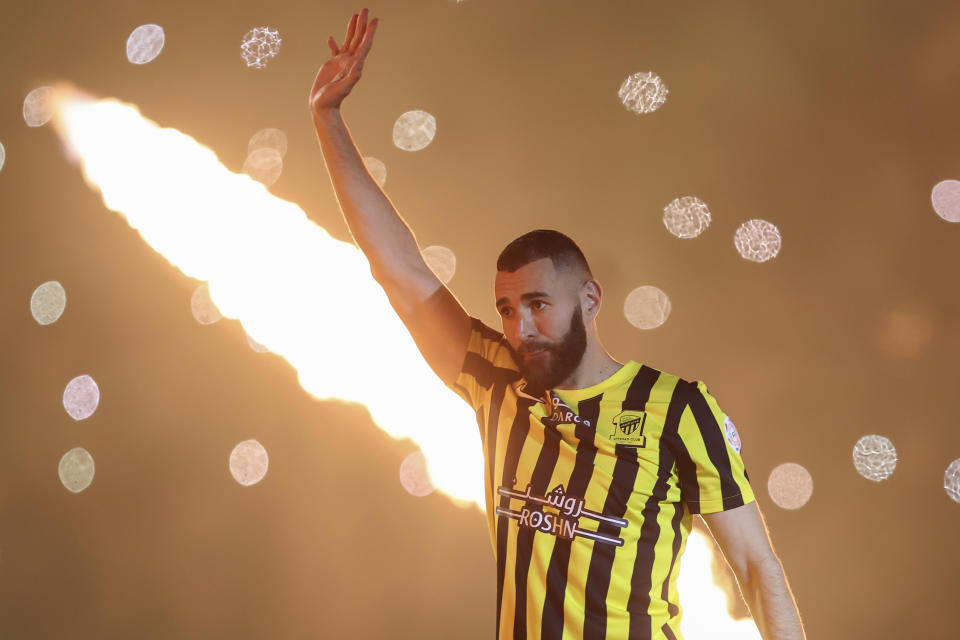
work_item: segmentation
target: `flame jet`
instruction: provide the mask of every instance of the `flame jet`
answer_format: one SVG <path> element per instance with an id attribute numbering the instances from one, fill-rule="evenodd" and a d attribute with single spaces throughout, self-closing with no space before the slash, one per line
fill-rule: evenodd
<path id="1" fill-rule="evenodd" d="M 238 319 L 251 337 L 285 359 L 297 370 L 301 387 L 317 398 L 363 403 L 376 424 L 394 438 L 412 438 L 425 454 L 432 484 L 455 499 L 479 504 L 482 499 L 482 453 L 472 411 L 433 374 L 370 272 L 368 261 L 354 245 L 338 241 L 309 219 L 298 205 L 275 197 L 250 177 L 229 171 L 211 150 L 178 130 L 161 127 L 141 115 L 136 107 L 113 100 L 96 100 L 60 86 L 55 105 L 55 126 L 71 154 L 80 161 L 86 183 L 101 192 L 106 207 L 124 216 L 150 246 L 189 277 L 209 282 L 210 296 L 224 316 Z"/>

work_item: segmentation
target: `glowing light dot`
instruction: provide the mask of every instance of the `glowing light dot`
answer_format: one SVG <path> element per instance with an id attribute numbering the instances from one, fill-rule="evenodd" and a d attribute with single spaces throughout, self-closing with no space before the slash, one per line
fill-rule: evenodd
<path id="1" fill-rule="evenodd" d="M 956 459 L 950 463 L 945 472 L 944 479 L 944 488 L 948 496 L 955 502 L 960 503 L 960 459 Z"/>
<path id="2" fill-rule="evenodd" d="M 1 171 L 5 163 L 6 153 L 4 145 L 0 142 L 0 169 Z"/>
<path id="3" fill-rule="evenodd" d="M 894 471 L 897 463 L 897 453 L 895 447 L 888 438 L 877 435 L 867 435 L 859 439 L 853 449 L 853 462 L 858 473 L 865 478 L 877 482 L 882 481 L 890 477 Z"/>
<path id="4" fill-rule="evenodd" d="M 421 252 L 426 263 L 444 285 L 449 283 L 455 273 L 456 267 L 456 258 L 454 252 L 448 248 L 441 246 L 433 245 L 425 248 Z"/>
<path id="5" fill-rule="evenodd" d="M 663 222 L 669 232 L 679 238 L 694 238 L 700 235 L 711 223 L 711 214 L 706 204 L 698 198 L 691 196 L 686 196 L 675 199 L 664 208 Z"/>
<path id="6" fill-rule="evenodd" d="M 420 497 L 426 496 L 433 492 L 435 488 L 430 479 L 425 456 L 421 451 L 416 451 L 408 455 L 400 465 L 399 474 L 400 481 L 404 489 L 413 496 Z"/>
<path id="7" fill-rule="evenodd" d="M 433 141 L 438 127 L 434 116 L 422 110 L 414 110 L 403 113 L 396 121 L 393 128 L 393 142 L 398 148 L 408 151 L 415 151 L 423 149 Z"/>
<path id="8" fill-rule="evenodd" d="M 279 152 L 282 158 L 286 156 L 288 148 L 288 141 L 285 132 L 280 129 L 274 128 L 266 128 L 258 131 L 249 139 L 248 146 L 248 154 L 258 149 L 264 148 L 273 149 Z"/>
<path id="9" fill-rule="evenodd" d="M 27 125 L 33 127 L 40 127 L 47 123 L 53 116 L 55 92 L 54 87 L 44 86 L 33 90 L 26 96 L 23 106 L 23 118 Z"/>
<path id="10" fill-rule="evenodd" d="M 266 186 L 272 186 L 279 178 L 283 169 L 283 161 L 281 152 L 277 149 L 266 147 L 261 147 L 249 153 L 241 171 Z"/>
<path id="11" fill-rule="evenodd" d="M 66 294 L 62 285 L 56 281 L 48 281 L 37 287 L 32 294 L 30 303 L 31 313 L 37 323 L 44 325 L 48 325 L 57 321 L 64 312 L 66 304 Z"/>
<path id="12" fill-rule="evenodd" d="M 783 509 L 795 510 L 805 506 L 811 497 L 813 489 L 813 479 L 807 469 L 796 463 L 785 463 L 776 467 L 771 471 L 768 481 L 768 492 L 772 500 Z"/>
<path id="13" fill-rule="evenodd" d="M 153 61 L 161 52 L 165 43 L 165 33 L 161 26 L 154 24 L 144 24 L 133 30 L 127 40 L 126 49 L 127 58 L 131 63 L 141 65 Z"/>
<path id="14" fill-rule="evenodd" d="M 768 221 L 757 219 L 752 219 L 742 224 L 735 233 L 734 243 L 737 251 L 745 259 L 757 262 L 765 262 L 776 257 L 781 248 L 782 241 L 780 233 L 777 227 Z"/>
<path id="15" fill-rule="evenodd" d="M 385 164 L 377 158 L 370 156 L 363 158 L 363 161 L 368 171 L 381 188 L 384 186 L 387 178 L 387 169 Z"/>
<path id="16" fill-rule="evenodd" d="M 250 486 L 261 481 L 267 472 L 269 464 L 268 455 L 265 449 L 257 440 L 251 439 L 242 442 L 236 445 L 230 454 L 229 465 L 231 474 L 238 483 L 244 486 Z"/>
<path id="17" fill-rule="evenodd" d="M 208 283 L 203 283 L 196 288 L 191 298 L 191 312 L 197 322 L 201 324 L 207 325 L 215 323 L 222 319 L 223 316 L 210 297 Z"/>
<path id="18" fill-rule="evenodd" d="M 90 417 L 97 409 L 100 399 L 100 392 L 97 383 L 88 375 L 80 375 L 69 381 L 64 390 L 62 401 L 65 410 L 73 419 L 79 421 Z"/>
<path id="19" fill-rule="evenodd" d="M 936 184 L 933 188 L 931 196 L 932 205 L 936 213 L 945 220 L 951 222 L 960 222 L 960 181 L 956 180 L 945 180 Z"/>
<path id="20" fill-rule="evenodd" d="M 279 36 L 278 30 L 266 26 L 253 28 L 244 35 L 241 45 L 241 55 L 247 66 L 258 69 L 265 68 L 268 62 L 278 54 L 282 40 Z"/>
<path id="21" fill-rule="evenodd" d="M 95 465 L 94 460 L 90 453 L 83 448 L 77 447 L 64 454 L 59 462 L 58 471 L 60 480 L 64 487 L 75 494 L 81 492 L 92 484 L 95 473 Z"/>
<path id="22" fill-rule="evenodd" d="M 652 72 L 639 72 L 628 77 L 621 85 L 618 94 L 621 101 L 627 109 L 639 114 L 650 113 L 660 108 L 666 101 L 669 91 L 667 86 L 659 76 Z"/>
<path id="23" fill-rule="evenodd" d="M 669 297 L 663 291 L 656 287 L 648 285 L 644 285 L 635 289 L 629 293 L 624 302 L 624 314 L 629 323 L 640 329 L 653 329 L 662 325 L 669 317 L 672 307 Z"/>

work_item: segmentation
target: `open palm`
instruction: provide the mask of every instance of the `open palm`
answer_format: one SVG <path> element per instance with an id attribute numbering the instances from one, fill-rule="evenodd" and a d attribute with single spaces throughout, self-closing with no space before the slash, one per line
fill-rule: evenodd
<path id="1" fill-rule="evenodd" d="M 368 10 L 364 9 L 360 14 L 352 15 L 342 47 L 338 47 L 333 37 L 329 38 L 328 42 L 332 55 L 319 69 L 309 96 L 309 105 L 312 112 L 317 113 L 325 109 L 338 108 L 360 78 L 364 62 L 371 47 L 378 22 L 377 18 L 367 23 Z"/>

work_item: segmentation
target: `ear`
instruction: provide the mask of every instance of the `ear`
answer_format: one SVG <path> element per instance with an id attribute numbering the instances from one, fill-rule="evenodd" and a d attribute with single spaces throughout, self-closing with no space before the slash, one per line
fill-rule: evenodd
<path id="1" fill-rule="evenodd" d="M 599 312 L 602 300 L 602 289 L 600 285 L 596 280 L 590 279 L 582 284 L 580 290 L 580 302 L 584 319 L 586 323 L 592 322 Z"/>

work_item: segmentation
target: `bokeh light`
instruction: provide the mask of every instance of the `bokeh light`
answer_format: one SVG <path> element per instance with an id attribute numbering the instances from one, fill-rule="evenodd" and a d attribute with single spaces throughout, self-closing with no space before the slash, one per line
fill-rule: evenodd
<path id="1" fill-rule="evenodd" d="M 621 101 L 627 109 L 639 114 L 650 113 L 660 108 L 666 101 L 669 91 L 667 86 L 659 76 L 652 72 L 638 72 L 625 79 L 619 88 L 618 95 Z"/>
<path id="2" fill-rule="evenodd" d="M 69 381 L 64 390 L 62 401 L 65 411 L 76 421 L 87 419 L 97 410 L 100 399 L 100 391 L 98 385 L 90 375 L 80 375 Z"/>
<path id="3" fill-rule="evenodd" d="M 878 435 L 866 435 L 859 439 L 853 449 L 853 462 L 858 473 L 865 478 L 872 481 L 879 482 L 888 479 L 895 470 L 897 462 L 897 452 L 893 444 L 888 438 Z"/>
<path id="4" fill-rule="evenodd" d="M 0 141 L 0 170 L 1 172 L 5 163 L 6 155 L 6 151 L 4 145 Z"/>
<path id="5" fill-rule="evenodd" d="M 432 245 L 425 248 L 421 252 L 425 261 L 429 267 L 443 284 L 449 283 L 455 274 L 456 268 L 456 258 L 454 252 L 447 247 L 436 245 Z"/>
<path id="6" fill-rule="evenodd" d="M 381 188 L 385 185 L 387 178 L 387 168 L 384 162 L 375 157 L 369 156 L 362 159 L 368 171 Z"/>
<path id="7" fill-rule="evenodd" d="M 255 438 L 238 443 L 231 452 L 229 460 L 229 468 L 232 476 L 238 483 L 244 486 L 250 486 L 259 482 L 263 479 L 268 469 L 269 461 L 267 451 Z"/>
<path id="8" fill-rule="evenodd" d="M 660 327 L 669 317 L 672 307 L 669 297 L 659 288 L 649 285 L 637 287 L 627 295 L 624 304 L 624 315 L 628 322 L 636 328 L 648 330 Z"/>
<path id="9" fill-rule="evenodd" d="M 768 479 L 768 492 L 772 500 L 783 509 L 794 510 L 805 506 L 811 498 L 813 490 L 813 478 L 807 469 L 801 465 L 794 463 L 783 463 L 774 468 L 771 472 Z"/>
<path id="10" fill-rule="evenodd" d="M 687 537 L 685 550 L 680 563 L 677 584 L 680 604 L 683 608 L 681 631 L 687 640 L 703 640 L 707 639 L 722 640 L 761 640 L 761 636 L 753 620 L 749 618 L 735 619 L 728 614 L 729 596 L 716 582 L 712 570 L 715 546 L 713 541 L 697 529 L 693 529 Z"/>
<path id="11" fill-rule="evenodd" d="M 129 62 L 140 65 L 153 61 L 161 52 L 165 43 L 165 34 L 163 28 L 155 24 L 146 24 L 138 27 L 132 32 L 128 38 L 126 46 L 126 54 Z"/>
<path id="12" fill-rule="evenodd" d="M 201 283 L 194 291 L 191 297 L 191 312 L 196 321 L 201 324 L 207 325 L 215 323 L 222 319 L 223 316 L 213 301 L 210 296 L 208 283 Z"/>
<path id="13" fill-rule="evenodd" d="M 241 55 L 248 68 L 264 69 L 268 62 L 278 54 L 282 40 L 279 36 L 278 30 L 272 29 L 268 26 L 253 28 L 244 35 L 241 44 Z"/>
<path id="14" fill-rule="evenodd" d="M 275 148 L 261 147 L 249 153 L 241 170 L 255 180 L 269 187 L 277 181 L 282 173 L 283 167 L 283 158 L 281 152 Z"/>
<path id="15" fill-rule="evenodd" d="M 23 104 L 23 117 L 26 124 L 32 127 L 40 127 L 47 123 L 52 117 L 54 108 L 55 91 L 53 87 L 47 86 L 42 86 L 31 91 L 26 97 Z"/>
<path id="16" fill-rule="evenodd" d="M 48 281 L 38 286 L 34 291 L 31 297 L 30 304 L 31 313 L 36 322 L 42 325 L 48 325 L 57 321 L 65 311 L 66 301 L 66 295 L 64 287 L 57 281 Z"/>
<path id="17" fill-rule="evenodd" d="M 960 459 L 956 459 L 949 464 L 944 475 L 944 488 L 949 498 L 960 504 Z"/>
<path id="18" fill-rule="evenodd" d="M 408 151 L 415 151 L 423 149 L 431 143 L 436 135 L 437 125 L 435 117 L 429 113 L 421 110 L 413 110 L 404 113 L 396 120 L 393 129 L 393 141 L 396 147 Z"/>
<path id="19" fill-rule="evenodd" d="M 960 222 L 960 181 L 956 180 L 945 180 L 938 183 L 932 188 L 931 199 L 933 207 L 936 213 L 943 219 L 950 222 Z"/>
<path id="20" fill-rule="evenodd" d="M 663 219 L 664 225 L 671 234 L 679 238 L 695 238 L 705 231 L 711 222 L 711 214 L 706 204 L 699 198 L 692 196 L 684 196 L 673 200 L 664 208 Z"/>
<path id="21" fill-rule="evenodd" d="M 406 456 L 402 462 L 399 469 L 399 479 L 404 489 L 413 496 L 420 497 L 426 496 L 436 490 L 430 479 L 426 459 L 421 451 L 415 451 Z"/>
<path id="22" fill-rule="evenodd" d="M 735 233 L 734 243 L 737 251 L 745 259 L 756 262 L 766 262 L 776 257 L 781 249 L 782 239 L 778 228 L 773 224 L 767 221 L 758 219 L 752 219 L 742 224 Z"/>
<path id="23" fill-rule="evenodd" d="M 288 140 L 284 131 L 277 128 L 265 128 L 256 132 L 248 141 L 248 155 L 256 150 L 264 148 L 273 149 L 279 152 L 282 158 L 286 156 L 288 148 Z"/>
<path id="24" fill-rule="evenodd" d="M 85 448 L 77 447 L 67 452 L 61 457 L 58 467 L 58 474 L 61 482 L 65 488 L 74 493 L 78 493 L 88 488 L 94 479 L 95 471 L 95 464 L 92 456 Z"/>

